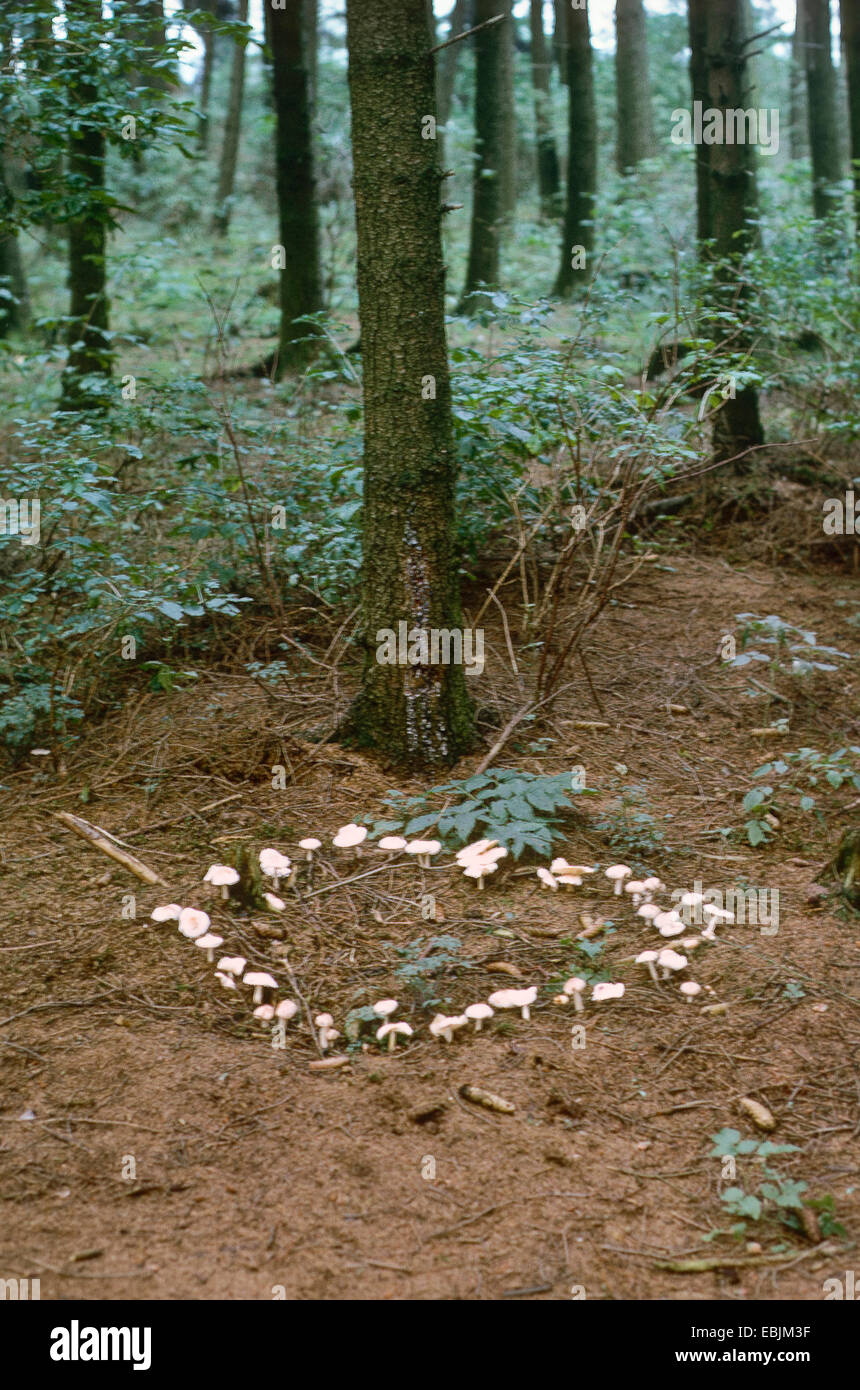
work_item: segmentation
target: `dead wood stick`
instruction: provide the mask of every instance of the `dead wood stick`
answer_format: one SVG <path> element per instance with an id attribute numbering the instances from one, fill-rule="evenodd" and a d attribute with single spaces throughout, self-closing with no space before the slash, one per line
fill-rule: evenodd
<path id="1" fill-rule="evenodd" d="M 707 1272 L 721 1268 L 766 1266 L 776 1264 L 793 1264 L 823 1251 L 820 1245 L 795 1255 L 788 1252 L 781 1254 L 765 1254 L 756 1256 L 736 1257 L 731 1256 L 680 1260 L 655 1260 L 655 1267 L 673 1272 L 684 1273 L 692 1273 Z"/>
<path id="2" fill-rule="evenodd" d="M 106 833 L 95 827 L 85 820 L 67 812 L 51 813 L 66 826 L 101 852 L 119 863 L 145 883 L 167 885 L 164 879 L 139 859 L 110 842 L 106 837 Z"/>
<path id="3" fill-rule="evenodd" d="M 442 42 L 430 50 L 431 54 L 438 52 L 456 43 L 460 42 L 478 32 L 484 29 L 500 22 L 505 18 L 505 14 L 499 14 L 486 21 Z"/>

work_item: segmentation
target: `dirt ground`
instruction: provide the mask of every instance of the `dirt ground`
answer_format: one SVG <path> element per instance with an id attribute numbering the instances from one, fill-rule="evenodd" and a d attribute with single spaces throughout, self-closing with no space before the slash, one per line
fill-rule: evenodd
<path id="1" fill-rule="evenodd" d="M 601 622 L 587 650 L 594 695 L 581 675 L 543 728 L 547 743 L 508 745 L 502 764 L 553 774 L 582 763 L 598 796 L 584 800 L 556 850 L 575 863 L 624 861 L 660 876 L 669 888 L 763 886 L 780 890 L 779 933 L 746 924 L 721 928 L 689 972 L 728 1010 L 710 1015 L 631 963 L 657 934 L 615 903 L 602 873 L 567 893 L 540 889 L 531 863 L 512 864 L 480 893 L 452 870 L 448 853 L 429 871 L 409 862 L 299 902 L 289 893 L 286 913 L 244 918 L 208 898 L 202 874 L 239 844 L 295 851 L 302 835 L 329 841 L 340 824 L 380 808 L 380 796 L 397 782 L 361 754 L 300 737 L 344 705 L 354 673 L 311 665 L 276 702 L 233 663 L 171 693 L 139 689 L 75 748 L 62 779 L 38 758 L 5 777 L 0 958 L 0 1276 L 40 1277 L 43 1299 L 572 1299 L 823 1299 L 822 1281 L 851 1269 L 860 1222 L 859 919 L 832 894 L 823 904 L 812 890 L 851 815 L 849 794 L 836 795 L 827 837 L 809 816 L 787 814 L 771 845 L 756 850 L 719 830 L 739 826 L 753 768 L 781 749 L 860 742 L 855 665 L 750 699 L 748 672 L 722 667 L 716 648 L 740 612 L 775 613 L 852 652 L 858 629 L 833 623 L 856 604 L 856 579 L 847 569 L 819 570 L 680 553 L 668 563 L 646 566 Z M 293 981 L 310 1011 L 329 1010 L 341 1031 L 348 1011 L 391 995 L 416 1033 L 393 1056 L 357 1046 L 334 1072 L 308 1069 L 319 1056 L 306 1020 L 290 1024 L 282 1051 L 252 1018 L 246 997 L 221 990 L 201 952 L 149 912 L 169 900 L 207 908 L 228 948 Z M 773 1162 L 816 1200 L 831 1194 L 845 1237 L 760 1221 L 740 1240 L 728 1232 L 711 1136 L 727 1125 L 761 1140 L 738 1101 L 750 1096 L 776 1116 L 775 1142 L 798 1147 Z M 428 1035 L 429 1010 L 400 970 L 438 934 L 461 943 L 433 983 L 448 1012 L 522 979 L 540 991 L 529 1023 L 510 1013 L 447 1046 Z M 553 986 L 588 963 L 574 945 L 582 912 L 614 920 L 600 963 L 627 986 L 623 1000 L 585 1010 L 586 1047 L 571 1049 L 572 1010 L 553 1003 Z M 618 853 L 597 826 L 627 785 L 646 788 L 654 844 Z M 66 830 L 51 814 L 66 809 L 108 829 L 166 880 L 148 887 Z M 501 632 L 488 627 L 489 656 L 480 698 L 514 709 L 518 692 Z M 382 862 L 369 848 L 355 868 L 328 847 L 314 885 L 324 888 Z M 483 1109 L 459 1095 L 464 1084 L 488 1088 L 516 1106 L 513 1115 Z M 742 1261 L 691 1274 L 660 1266 L 693 1258 Z M 785 716 L 791 732 L 775 739 L 751 733 Z M 441 921 L 423 921 L 420 900 L 432 892 Z M 287 788 L 272 789 L 272 765 L 288 767 Z"/>

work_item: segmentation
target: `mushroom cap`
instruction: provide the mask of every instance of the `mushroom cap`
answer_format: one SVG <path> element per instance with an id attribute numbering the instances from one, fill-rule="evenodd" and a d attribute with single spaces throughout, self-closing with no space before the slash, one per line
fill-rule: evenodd
<path id="1" fill-rule="evenodd" d="M 376 1033 L 377 1040 L 381 1041 L 390 1034 L 409 1036 L 413 1035 L 413 1028 L 406 1022 L 387 1022 L 382 1024 Z"/>
<path id="2" fill-rule="evenodd" d="M 432 856 L 437 854 L 441 849 L 441 842 L 437 840 L 417 840 L 406 843 L 405 851 L 407 854 L 416 855 L 427 855 Z"/>
<path id="3" fill-rule="evenodd" d="M 322 843 L 320 840 L 313 837 L 309 837 L 299 841 L 299 847 L 305 850 L 314 851 L 322 847 Z"/>
<path id="4" fill-rule="evenodd" d="M 568 979 L 563 987 L 563 994 L 568 995 L 582 992 L 586 987 L 586 981 L 579 977 L 572 977 Z"/>
<path id="5" fill-rule="evenodd" d="M 429 1026 L 429 1030 L 432 1036 L 437 1037 L 448 1031 L 454 1031 L 468 1024 L 469 1020 L 465 1014 L 457 1016 L 447 1016 L 439 1014 L 434 1017 Z"/>
<path id="6" fill-rule="evenodd" d="M 180 913 L 178 920 L 179 929 L 182 934 L 192 940 L 208 931 L 210 924 L 210 919 L 208 914 L 201 910 L 190 908 L 184 908 Z"/>
<path id="7" fill-rule="evenodd" d="M 392 835 L 381 838 L 378 842 L 378 848 L 388 851 L 400 851 L 406 849 L 408 842 L 404 837 Z"/>
<path id="8" fill-rule="evenodd" d="M 372 1005 L 373 1012 L 385 1021 L 398 1007 L 398 1001 L 393 999 L 383 999 Z"/>
<path id="9" fill-rule="evenodd" d="M 625 990 L 625 985 L 622 983 L 615 983 L 604 982 L 595 985 L 592 992 L 592 1000 L 595 1002 L 601 1002 L 623 997 Z"/>
<path id="10" fill-rule="evenodd" d="M 734 914 L 725 909 L 718 908 L 714 904 L 708 903 L 703 905 L 702 910 L 702 915 L 712 918 L 714 922 L 722 920 L 722 921 L 735 922 Z"/>
<path id="11" fill-rule="evenodd" d="M 681 939 L 677 944 L 685 951 L 692 951 L 701 946 L 703 940 L 702 936 L 697 935 L 688 937 Z"/>
<path id="12" fill-rule="evenodd" d="M 225 972 L 232 975 L 241 975 L 245 968 L 247 962 L 245 958 L 240 956 L 234 957 L 225 956 L 220 959 L 217 964 L 217 970 Z"/>
<path id="13" fill-rule="evenodd" d="M 613 880 L 622 880 L 628 877 L 632 874 L 632 870 L 627 865 L 611 865 L 605 871 L 605 876 Z"/>
<path id="14" fill-rule="evenodd" d="M 685 981 L 680 984 L 680 992 L 686 996 L 691 998 L 701 993 L 702 989 L 701 985 L 694 981 Z"/>
<path id="15" fill-rule="evenodd" d="M 650 876 L 643 880 L 644 887 L 646 891 L 653 892 L 661 891 L 665 889 L 665 885 L 660 879 L 655 876 Z"/>
<path id="16" fill-rule="evenodd" d="M 648 890 L 646 890 L 644 881 L 629 879 L 624 885 L 623 891 L 629 894 L 641 893 Z"/>
<path id="17" fill-rule="evenodd" d="M 291 866 L 291 861 L 288 856 L 273 848 L 264 848 L 259 855 L 259 862 L 262 872 L 270 877 L 276 873 L 280 876 L 286 873 Z"/>
<path id="18" fill-rule="evenodd" d="M 685 931 L 688 925 L 675 911 L 670 912 L 661 912 L 653 918 L 653 923 L 663 937 L 668 937 L 678 935 Z"/>
<path id="19" fill-rule="evenodd" d="M 279 1002 L 275 1009 L 275 1013 L 276 1017 L 287 1021 L 293 1018 L 298 1012 L 298 1005 L 292 1000 L 286 999 Z"/>
<path id="20" fill-rule="evenodd" d="M 493 1016 L 495 1010 L 487 1003 L 479 1002 L 474 1004 L 467 1006 L 464 1013 L 467 1018 L 474 1020 L 482 1020 Z"/>
<path id="21" fill-rule="evenodd" d="M 178 920 L 183 908 L 179 905 L 174 903 L 155 907 L 151 914 L 151 919 L 157 922 L 163 922 L 173 920 Z"/>
<path id="22" fill-rule="evenodd" d="M 231 975 L 217 970 L 215 972 L 216 977 L 224 988 L 229 989 L 236 990 L 237 986 L 235 981 Z"/>
<path id="23" fill-rule="evenodd" d="M 273 893 L 266 891 L 263 895 L 265 902 L 270 909 L 276 911 L 283 911 L 286 907 L 285 901 Z"/>
<path id="24" fill-rule="evenodd" d="M 367 828 L 351 823 L 340 828 L 332 842 L 336 848 L 352 848 L 358 846 L 366 839 L 368 832 Z"/>
<path id="25" fill-rule="evenodd" d="M 241 876 L 233 866 L 213 864 L 207 871 L 203 881 L 218 886 L 236 884 Z"/>
<path id="26" fill-rule="evenodd" d="M 265 1022 L 270 1020 L 274 1017 L 275 1011 L 272 1005 L 267 1004 L 263 1004 L 254 1009 L 253 1016 Z"/>
<path id="27" fill-rule="evenodd" d="M 478 856 L 481 856 L 489 850 L 497 847 L 499 843 L 496 839 L 483 839 L 463 847 L 457 851 L 455 857 L 458 863 L 464 863 Z"/>
<path id="28" fill-rule="evenodd" d="M 656 904 L 650 903 L 640 905 L 637 910 L 637 915 L 647 920 L 653 920 L 661 913 L 661 909 Z"/>
<path id="29" fill-rule="evenodd" d="M 494 992 L 488 996 L 488 1003 L 495 1009 L 517 1008 L 522 1007 L 519 997 L 522 992 L 514 989 L 507 989 Z"/>
<path id="30" fill-rule="evenodd" d="M 570 865 L 565 858 L 560 857 L 553 860 L 550 865 L 550 872 L 555 875 L 562 873 L 573 871 L 574 866 Z"/>
<path id="31" fill-rule="evenodd" d="M 635 957 L 635 963 L 640 964 L 649 964 L 659 959 L 659 952 L 655 950 L 645 950 Z"/>
<path id="32" fill-rule="evenodd" d="M 557 874 L 557 880 L 559 884 L 575 886 L 580 886 L 584 880 L 580 875 L 569 872 L 566 872 Z"/>
<path id="33" fill-rule="evenodd" d="M 499 864 L 494 860 L 488 860 L 483 857 L 480 857 L 468 862 L 463 869 L 464 875 L 471 878 L 480 879 L 497 870 Z"/>
<path id="34" fill-rule="evenodd" d="M 657 959 L 658 963 L 661 967 L 674 971 L 682 970 L 687 964 L 687 958 L 679 954 L 670 948 L 664 948 L 659 954 Z"/>
<path id="35" fill-rule="evenodd" d="M 243 983 L 250 986 L 271 989 L 277 989 L 277 981 L 267 972 L 258 971 L 246 973 L 243 977 Z"/>
<path id="36" fill-rule="evenodd" d="M 223 944 L 223 938 L 215 933 L 207 933 L 196 938 L 194 944 L 201 949 L 210 950 L 214 951 Z"/>
<path id="37" fill-rule="evenodd" d="M 537 876 L 542 883 L 554 890 L 558 887 L 558 881 L 552 872 L 544 867 L 539 867 L 536 871 Z"/>
<path id="38" fill-rule="evenodd" d="M 321 1028 L 331 1028 L 334 1022 L 333 1017 L 330 1013 L 320 1013 L 314 1017 L 314 1025 Z"/>
<path id="39" fill-rule="evenodd" d="M 685 906 L 695 906 L 704 902 L 704 895 L 697 892 L 691 891 L 683 894 L 680 899 L 680 903 Z"/>

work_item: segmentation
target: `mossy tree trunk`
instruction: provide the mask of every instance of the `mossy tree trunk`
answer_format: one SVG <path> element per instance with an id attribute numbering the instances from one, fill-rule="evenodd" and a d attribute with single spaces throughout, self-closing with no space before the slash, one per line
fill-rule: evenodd
<path id="1" fill-rule="evenodd" d="M 423 119 L 435 109 L 434 76 L 425 0 L 347 0 L 347 11 L 359 302 L 363 350 L 364 462 L 362 625 L 366 656 L 361 689 L 344 725 L 344 734 L 359 745 L 382 750 L 392 762 L 414 769 L 450 764 L 471 745 L 472 713 L 462 665 L 379 664 L 376 650 L 386 631 L 460 628 L 461 621 L 454 516 L 456 471 L 444 312 L 444 265 L 441 240 L 440 177 L 435 141 L 422 138 Z"/>
<path id="2" fill-rule="evenodd" d="M 755 243 L 756 233 L 753 223 L 757 209 L 755 145 L 726 140 L 710 146 L 707 167 L 707 218 L 713 246 L 714 280 L 710 295 L 716 326 L 705 330 L 720 336 L 727 312 L 736 319 L 725 348 L 741 362 L 751 343 L 747 321 L 751 296 L 745 260 Z M 706 77 L 706 108 L 745 110 L 750 106 L 746 0 L 706 0 L 707 19 L 701 34 L 705 53 L 695 53 L 693 62 L 702 64 Z M 757 390 L 752 386 L 726 383 L 728 392 L 714 418 L 713 451 L 716 460 L 726 462 L 763 443 Z"/>
<path id="3" fill-rule="evenodd" d="M 228 103 L 220 162 L 213 230 L 220 235 L 226 235 L 230 221 L 240 138 L 246 67 L 246 44 L 240 40 L 235 40 L 232 57 Z M 239 0 L 237 21 L 246 25 L 248 18 L 248 0 Z"/>
<path id="4" fill-rule="evenodd" d="M 481 300 L 474 298 L 476 291 L 497 286 L 499 278 L 500 226 L 502 216 L 500 174 L 503 159 L 502 92 L 502 53 L 504 24 L 499 23 L 479 31 L 467 42 L 473 42 L 475 54 L 475 136 L 469 254 L 464 290 L 459 309 L 467 312 L 479 306 Z M 476 0 L 474 12 L 475 24 L 483 24 L 500 12 L 496 0 Z"/>
<path id="5" fill-rule="evenodd" d="M 271 55 L 274 108 L 276 116 L 275 151 L 280 243 L 286 254 L 280 272 L 280 329 L 275 373 L 305 367 L 318 350 L 317 334 L 310 324 L 301 321 L 305 316 L 318 314 L 323 307 L 320 237 L 313 136 L 313 67 L 310 23 L 316 12 L 310 10 L 305 0 L 286 0 L 284 10 L 266 9 L 267 43 Z"/>
<path id="6" fill-rule="evenodd" d="M 105 185 L 105 137 L 102 129 L 98 75 L 99 54 L 91 42 L 92 26 L 100 22 L 102 14 L 101 0 L 66 0 L 65 11 L 70 44 L 78 43 L 79 66 L 68 92 L 70 108 L 76 111 L 80 120 L 68 138 L 67 173 L 70 192 L 80 206 L 80 213 L 68 222 L 68 285 L 70 293 L 67 364 L 63 374 L 60 408 L 70 410 L 93 408 L 103 404 L 105 379 L 112 373 L 112 355 L 109 339 L 109 307 L 107 293 L 107 238 L 111 211 Z M 76 23 L 84 25 L 81 39 L 76 41 Z"/>
<path id="7" fill-rule="evenodd" d="M 566 11 L 565 50 L 568 93 L 568 148 L 566 196 L 560 267 L 554 290 L 555 295 L 566 297 L 588 282 L 591 271 L 591 255 L 594 245 L 594 204 L 597 188 L 597 122 L 588 6 Z"/>
<path id="8" fill-rule="evenodd" d="M 850 148 L 854 187 L 855 236 L 860 242 L 860 4 L 855 0 L 841 0 L 841 28 L 848 89 Z"/>
<path id="9" fill-rule="evenodd" d="M 840 195 L 833 188 L 842 175 L 839 147 L 839 130 L 836 97 L 836 76 L 832 57 L 830 0 L 804 0 L 805 22 L 803 46 L 807 85 L 809 142 L 812 167 L 812 197 L 814 218 L 833 224 L 837 221 L 840 210 Z"/>
<path id="10" fill-rule="evenodd" d="M 561 188 L 558 155 L 552 121 L 551 84 L 552 65 L 548 51 L 543 22 L 543 0 L 530 0 L 531 69 L 534 98 L 538 188 L 542 216 L 549 218 L 557 216 L 561 209 Z"/>
<path id="11" fill-rule="evenodd" d="M 633 171 L 641 161 L 655 155 L 655 145 L 648 58 L 646 16 L 642 0 L 616 0 L 615 18 L 616 40 L 615 70 L 616 84 L 616 166 L 621 175 Z"/>

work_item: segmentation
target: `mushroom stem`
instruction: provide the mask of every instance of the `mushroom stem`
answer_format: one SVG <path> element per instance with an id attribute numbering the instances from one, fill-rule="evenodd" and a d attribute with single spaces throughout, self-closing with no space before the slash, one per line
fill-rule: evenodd
<path id="1" fill-rule="evenodd" d="M 256 1005 L 260 1005 L 262 1001 L 262 986 L 254 986 L 253 1003 Z"/>
<path id="2" fill-rule="evenodd" d="M 221 887 L 221 896 L 222 900 L 227 900 L 229 896 L 229 890 L 227 885 L 223 884 Z"/>
<path id="3" fill-rule="evenodd" d="M 584 1012 L 584 1004 L 582 1000 L 582 991 L 575 991 L 572 996 L 576 1013 L 577 1012 Z"/>
<path id="4" fill-rule="evenodd" d="M 391 1052 L 395 1051 L 396 1043 L 397 1033 L 392 1029 L 388 1036 L 388 1051 Z"/>
<path id="5" fill-rule="evenodd" d="M 658 977 L 652 961 L 646 962 L 648 971 L 652 979 L 656 982 L 658 982 Z"/>

